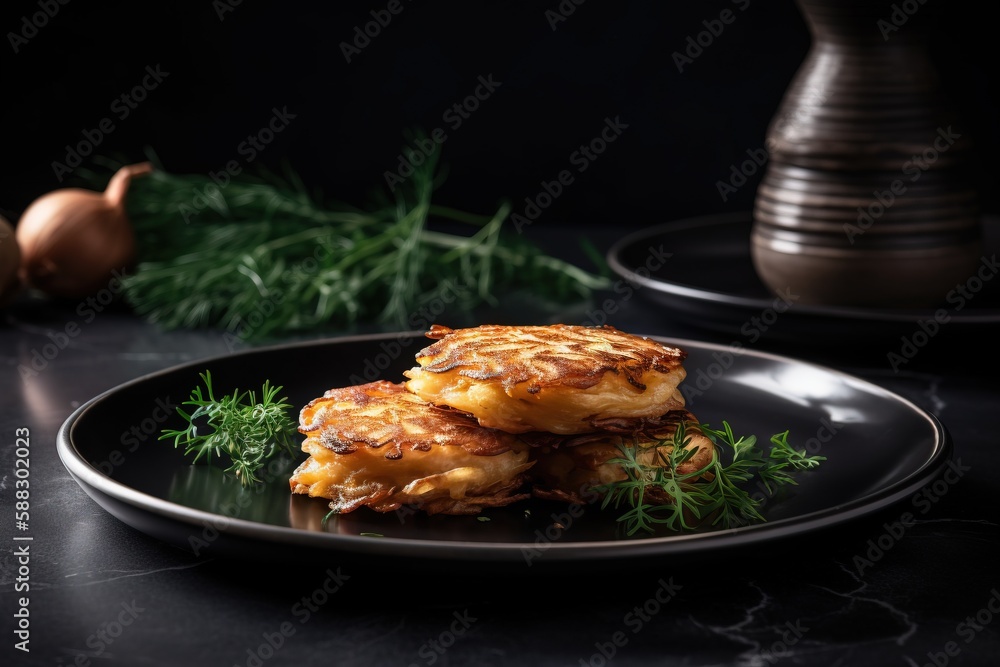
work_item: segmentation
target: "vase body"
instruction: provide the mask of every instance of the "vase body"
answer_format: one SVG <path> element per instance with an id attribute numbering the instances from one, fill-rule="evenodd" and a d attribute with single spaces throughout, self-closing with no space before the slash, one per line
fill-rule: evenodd
<path id="1" fill-rule="evenodd" d="M 926 52 L 926 32 L 919 13 L 927 10 L 913 0 L 914 13 L 893 16 L 891 4 L 861 0 L 796 0 L 813 35 L 810 50 L 793 79 L 766 133 L 770 158 L 755 199 L 751 243 L 752 261 L 761 280 L 773 291 L 791 290 L 802 303 L 843 306 L 921 308 L 943 304 L 948 291 L 972 275 L 980 261 L 982 236 L 978 198 L 971 176 L 972 144 L 941 90 L 936 72 Z"/>

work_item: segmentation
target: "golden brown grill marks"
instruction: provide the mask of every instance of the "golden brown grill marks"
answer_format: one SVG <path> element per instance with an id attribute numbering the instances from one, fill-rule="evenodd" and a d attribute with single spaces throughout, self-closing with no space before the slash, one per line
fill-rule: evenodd
<path id="1" fill-rule="evenodd" d="M 435 324 L 426 335 L 438 341 L 417 352 L 417 361 L 426 372 L 442 373 L 457 369 L 460 374 L 475 380 L 500 380 L 505 390 L 529 382 L 528 393 L 537 393 L 549 385 L 584 389 L 597 385 L 606 373 L 622 374 L 638 391 L 645 391 L 644 375 L 651 372 L 672 373 L 681 369 L 686 353 L 680 349 L 666 346 L 650 339 L 624 333 L 610 326 L 592 327 L 559 324 L 547 326 L 518 326 L 486 325 L 465 329 L 453 329 Z"/>
<path id="2" fill-rule="evenodd" d="M 385 457 L 391 460 L 400 459 L 406 451 L 429 451 L 432 446 L 457 446 L 472 454 L 486 456 L 496 455 L 510 450 L 515 436 L 479 426 L 478 422 L 464 413 L 447 408 L 433 406 L 405 389 L 403 385 L 381 380 L 368 384 L 327 390 L 323 397 L 315 399 L 301 409 L 299 431 L 316 438 L 326 447 L 339 454 L 350 454 L 362 446 L 373 448 L 386 447 Z"/>

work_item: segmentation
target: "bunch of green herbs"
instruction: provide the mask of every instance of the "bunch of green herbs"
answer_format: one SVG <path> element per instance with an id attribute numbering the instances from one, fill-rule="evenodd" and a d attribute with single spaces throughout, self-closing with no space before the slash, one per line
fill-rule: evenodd
<path id="1" fill-rule="evenodd" d="M 437 148 L 392 195 L 381 193 L 369 208 L 319 203 L 290 168 L 285 175 L 252 176 L 244 172 L 220 186 L 207 175 L 179 175 L 160 169 L 131 183 L 126 208 L 137 238 L 137 266 L 123 281 L 124 300 L 139 314 L 167 329 L 212 327 L 227 330 L 247 341 L 326 328 L 370 324 L 401 329 L 415 328 L 415 313 L 450 289 L 466 311 L 520 288 L 547 302 L 566 304 L 609 286 L 605 265 L 593 273 L 548 254 L 504 225 L 512 206 L 504 201 L 488 216 L 437 205 L 431 197 L 444 181 Z M 592 259 L 601 259 L 589 248 Z"/>

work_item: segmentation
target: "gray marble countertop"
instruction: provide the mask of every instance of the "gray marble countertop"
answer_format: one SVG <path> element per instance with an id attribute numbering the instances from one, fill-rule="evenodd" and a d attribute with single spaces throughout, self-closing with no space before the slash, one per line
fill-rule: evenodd
<path id="1" fill-rule="evenodd" d="M 690 563 L 682 570 L 621 568 L 585 577 L 519 578 L 493 576 L 487 564 L 473 576 L 413 575 L 386 568 L 339 571 L 337 565 L 268 565 L 210 556 L 197 557 L 151 538 L 116 519 L 89 498 L 63 467 L 53 446 L 57 430 L 75 408 L 103 391 L 161 368 L 231 353 L 231 344 L 214 331 L 161 331 L 117 304 L 96 316 L 35 375 L 22 370 L 78 312 L 75 305 L 23 300 L 5 309 L 0 320 L 0 438 L 4 552 L 0 580 L 4 664 L 45 665 L 354 665 L 748 665 L 988 665 L 1000 654 L 1000 542 L 998 538 L 1000 446 L 992 420 L 1000 406 L 995 343 L 934 341 L 905 370 L 893 371 L 882 354 L 864 355 L 864 340 L 850 341 L 850 348 L 793 349 L 762 337 L 759 348 L 815 361 L 861 377 L 897 393 L 940 418 L 954 438 L 954 456 L 968 471 L 937 496 L 930 485 L 908 502 L 784 548 Z M 16 433 L 28 428 L 31 440 L 31 535 L 29 572 L 22 571 L 14 529 Z M 726 334 L 684 330 L 637 299 L 623 306 L 613 323 L 626 330 L 726 342 Z M 16 649 L 19 599 L 30 598 L 30 654 Z M 687 585 L 652 614 L 642 608 L 673 575 Z M 879 540 L 908 508 L 916 519 L 899 538 Z M 315 608 L 304 612 L 302 600 L 313 600 Z M 315 596 L 324 586 L 336 594 Z"/>

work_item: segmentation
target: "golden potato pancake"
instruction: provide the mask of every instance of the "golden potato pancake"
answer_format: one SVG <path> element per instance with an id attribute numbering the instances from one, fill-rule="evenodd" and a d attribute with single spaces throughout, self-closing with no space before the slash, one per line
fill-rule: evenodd
<path id="1" fill-rule="evenodd" d="M 593 327 L 558 324 L 546 326 L 515 326 L 487 325 L 457 330 L 435 324 L 426 335 L 437 340 L 416 354 L 418 366 L 404 372 L 406 388 L 430 403 L 452 407 L 473 415 L 481 425 L 513 433 L 537 431 L 568 435 L 599 431 L 610 422 L 619 426 L 632 422 L 637 430 L 643 421 L 684 407 L 684 399 L 677 387 L 686 375 L 682 363 L 687 353 L 648 338 L 627 334 L 611 326 Z"/>
<path id="2" fill-rule="evenodd" d="M 291 474 L 291 492 L 328 499 L 330 508 L 340 514 L 365 506 L 382 513 L 412 504 L 431 514 L 477 514 L 485 507 L 500 506 L 527 498 L 525 473 L 533 464 L 528 459 L 528 445 L 513 435 L 485 428 L 464 413 L 432 405 L 398 384 L 380 381 L 330 390 L 300 410 L 299 431 L 307 436 L 301 448 L 310 456 Z"/>
<path id="3" fill-rule="evenodd" d="M 695 417 L 689 411 L 679 410 L 668 413 L 657 420 L 648 420 L 640 432 L 617 433 L 609 431 L 557 438 L 544 442 L 539 438 L 539 446 L 532 449 L 531 458 L 535 464 L 531 470 L 533 495 L 539 498 L 584 504 L 598 499 L 600 495 L 593 487 L 626 480 L 627 476 L 620 464 L 611 461 L 622 457 L 621 444 L 637 447 L 637 460 L 642 464 L 654 467 L 668 467 L 674 436 L 680 423 L 684 422 L 685 449 L 696 449 L 695 453 L 677 466 L 677 473 L 686 474 L 700 470 L 712 461 L 715 446 L 711 440 L 701 432 Z M 650 502 L 669 503 L 671 498 L 661 488 L 650 486 L 646 497 Z"/>

